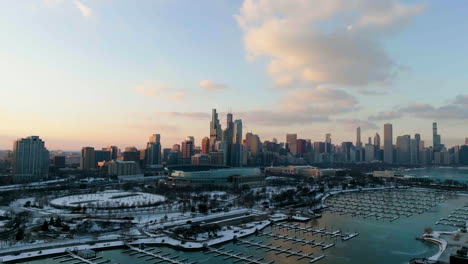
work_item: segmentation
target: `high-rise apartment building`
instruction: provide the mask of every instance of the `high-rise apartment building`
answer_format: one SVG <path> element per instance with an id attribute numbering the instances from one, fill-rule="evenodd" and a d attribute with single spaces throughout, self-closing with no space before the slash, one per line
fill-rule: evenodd
<path id="1" fill-rule="evenodd" d="M 371 162 L 375 160 L 375 146 L 369 143 L 367 145 L 366 143 L 364 150 L 365 148 L 365 159 L 363 159 L 367 162 Z"/>
<path id="2" fill-rule="evenodd" d="M 190 140 L 186 140 L 181 143 L 181 155 L 180 157 L 184 159 L 191 158 L 191 157 L 194 153 L 194 143 Z"/>
<path id="3" fill-rule="evenodd" d="M 389 164 L 394 162 L 393 159 L 393 131 L 392 124 L 386 123 L 388 124 L 384 124 L 384 162 Z"/>
<path id="4" fill-rule="evenodd" d="M 80 168 L 84 170 L 87 170 L 96 168 L 96 164 L 95 151 L 94 147 L 83 147 L 81 151 L 81 155 Z"/>
<path id="5" fill-rule="evenodd" d="M 45 142 L 41 140 L 38 136 L 30 136 L 30 137 L 19 139 L 14 142 L 12 156 L 12 170 L 15 182 L 23 182 L 39 180 L 47 178 L 50 161 L 49 152 L 45 146 Z"/>
<path id="6" fill-rule="evenodd" d="M 210 141 L 209 137 L 204 137 L 202 140 L 201 150 L 201 154 L 209 154 L 210 150 L 211 152 L 210 145 Z"/>
<path id="7" fill-rule="evenodd" d="M 161 159 L 162 161 L 161 155 L 161 151 L 160 134 L 153 134 L 149 139 L 149 141 L 146 148 L 145 155 L 145 161 L 147 166 L 156 165 L 162 164 L 161 163 Z"/>
<path id="8" fill-rule="evenodd" d="M 289 146 L 289 149 L 292 154 L 297 154 L 297 134 L 287 134 L 286 137 L 286 142 Z"/>

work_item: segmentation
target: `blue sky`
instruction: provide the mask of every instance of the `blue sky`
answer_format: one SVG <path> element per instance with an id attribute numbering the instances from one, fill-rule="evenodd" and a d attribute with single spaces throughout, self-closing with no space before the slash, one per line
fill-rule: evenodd
<path id="1" fill-rule="evenodd" d="M 202 137 L 208 135 L 211 108 L 216 108 L 223 114 L 231 110 L 236 118 L 243 118 L 245 130 L 260 134 L 262 141 L 276 137 L 283 141 L 286 133 L 298 133 L 300 138 L 309 138 L 313 141 L 323 140 L 325 133 L 331 132 L 335 143 L 354 139 L 356 126 L 362 126 L 364 139 L 380 131 L 385 122 L 394 123 L 394 135 L 420 133 L 429 144 L 432 121 L 438 121 L 443 141 L 449 145 L 462 144 L 468 135 L 468 81 L 465 74 L 468 64 L 468 1 L 433 1 L 361 0 L 303 1 L 281 0 L 207 1 L 150 0 L 128 1 L 103 0 L 25 0 L 8 2 L 0 11 L 0 65 L 3 100 L 0 106 L 0 148 L 11 148 L 13 139 L 34 134 L 43 137 L 50 149 L 76 150 L 85 145 L 98 147 L 112 145 L 142 147 L 152 133 L 161 133 L 163 145 L 169 146 L 192 134 L 199 143 Z"/>

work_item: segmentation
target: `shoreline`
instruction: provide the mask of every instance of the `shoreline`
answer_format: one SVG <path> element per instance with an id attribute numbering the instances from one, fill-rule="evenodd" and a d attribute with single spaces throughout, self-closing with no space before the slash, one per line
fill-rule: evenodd
<path id="1" fill-rule="evenodd" d="M 44 258 L 66 254 L 68 250 L 83 250 L 87 249 L 101 251 L 125 247 L 126 244 L 133 245 L 145 244 L 149 245 L 164 246 L 186 251 L 196 251 L 201 250 L 207 246 L 211 246 L 218 245 L 232 241 L 236 238 L 239 238 L 249 236 L 269 226 L 272 222 L 268 220 L 264 220 L 262 221 L 257 221 L 253 227 L 242 230 L 243 233 L 236 234 L 232 233 L 226 235 L 222 237 L 205 242 L 188 242 L 182 243 L 181 241 L 162 235 L 154 235 L 154 237 L 148 238 L 140 238 L 127 243 L 121 239 L 97 243 L 93 245 L 89 243 L 81 244 L 75 244 L 65 247 L 29 251 L 11 255 L 0 256 L 0 263 L 13 263 L 19 261 Z"/>

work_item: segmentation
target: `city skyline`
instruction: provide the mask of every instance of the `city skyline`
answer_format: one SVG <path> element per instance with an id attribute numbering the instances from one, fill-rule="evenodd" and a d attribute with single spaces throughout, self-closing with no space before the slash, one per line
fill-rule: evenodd
<path id="1" fill-rule="evenodd" d="M 354 131 L 350 131 L 351 134 L 347 136 L 352 140 L 336 140 L 332 133 L 324 133 L 325 140 L 318 138 L 312 138 L 290 131 L 278 137 L 265 138 L 261 137 L 261 133 L 254 133 L 260 136 L 261 142 L 275 140 L 279 143 L 290 143 L 288 137 L 294 137 L 295 140 L 309 140 L 312 142 L 319 142 L 330 143 L 337 146 L 344 142 L 351 142 L 354 146 L 363 148 L 367 144 L 362 142 L 362 138 L 368 138 L 370 143 L 375 146 L 379 146 L 385 152 L 385 145 L 394 147 L 397 146 L 396 141 L 399 136 L 414 135 L 419 137 L 418 141 L 421 140 L 424 142 L 426 147 L 433 147 L 435 139 L 438 143 L 436 144 L 450 148 L 455 146 L 466 145 L 468 141 L 468 137 L 464 137 L 459 141 L 452 145 L 444 143 L 445 137 L 441 138 L 441 134 L 436 131 L 438 131 L 437 122 L 430 123 L 431 129 L 430 133 L 421 132 L 428 135 L 422 138 L 420 133 L 408 132 L 401 134 L 394 134 L 394 127 L 392 123 L 383 124 L 381 132 L 384 136 L 383 146 L 380 142 L 379 130 L 373 134 L 369 130 L 369 134 L 361 135 L 361 127 L 356 127 Z M 213 149 L 216 141 L 224 141 L 224 137 L 222 134 L 226 133 L 227 125 L 223 126 L 219 117 L 219 112 L 212 108 L 212 121 L 210 121 L 207 136 L 202 136 L 198 138 L 191 135 L 185 136 L 178 141 L 170 142 L 163 144 L 165 135 L 157 131 L 152 134 L 147 143 L 138 142 L 137 144 L 121 145 L 112 143 L 110 144 L 96 144 L 98 145 L 85 144 L 76 149 L 70 149 L 47 147 L 52 151 L 73 151 L 75 152 L 82 151 L 82 148 L 92 147 L 97 149 L 101 148 L 110 148 L 115 146 L 123 151 L 126 148 L 134 147 L 137 149 L 142 149 L 146 148 L 152 143 L 156 143 L 160 144 L 159 149 L 159 153 L 164 148 L 170 148 L 175 145 L 179 145 L 185 141 L 190 140 L 194 143 L 194 147 L 198 147 L 203 148 L 203 140 L 207 139 L 209 150 Z M 242 119 L 231 120 L 234 113 L 227 113 L 226 123 L 229 125 L 227 120 L 231 119 L 230 133 L 236 133 L 231 130 L 236 128 L 237 123 L 240 123 L 242 133 Z M 214 118 L 219 121 L 216 127 L 220 130 L 219 138 L 211 140 L 209 136 L 212 132 L 212 122 Z M 236 136 L 235 142 L 243 142 L 251 131 L 244 131 L 240 137 Z M 25 135 L 17 137 L 12 143 L 14 147 L 16 140 L 20 140 L 24 137 L 35 137 L 39 136 L 43 139 L 48 137 L 41 135 Z M 387 140 L 385 135 L 389 133 L 389 145 L 385 144 Z M 385 131 L 385 126 L 389 126 L 389 132 Z M 13 150 L 11 148 L 0 149 L 1 150 Z M 379 136 L 378 141 L 374 136 Z M 199 139 L 198 144 L 196 144 L 196 139 Z M 391 160 L 388 162 L 392 163 L 395 162 Z M 285 137 L 285 140 L 280 139 Z M 354 142 L 352 139 L 354 136 Z"/>
<path id="2" fill-rule="evenodd" d="M 7 99 L 0 107 L 0 149 L 11 149 L 13 141 L 20 137 L 39 135 L 51 150 L 58 149 L 79 151 L 83 146 L 145 146 L 149 135 L 159 132 L 164 148 L 180 142 L 188 135 L 194 136 L 199 146 L 203 137 L 208 136 L 206 121 L 212 108 L 219 109 L 220 124 L 225 124 L 227 111 L 242 119 L 243 133 L 251 131 L 263 140 L 275 137 L 281 139 L 288 133 L 296 133 L 300 137 L 322 142 L 325 134 L 330 133 L 334 142 L 355 141 L 357 127 L 361 128 L 363 143 L 377 132 L 382 136 L 384 123 L 393 123 L 394 144 L 398 135 L 419 133 L 427 145 L 432 145 L 431 122 L 437 122 L 443 143 L 449 146 L 462 144 L 468 133 L 468 81 L 463 78 L 468 59 L 468 37 L 464 35 L 468 5 L 462 2 L 443 3 L 436 1 L 383 1 L 384 5 L 374 7 L 371 1 L 359 0 L 355 6 L 343 0 L 334 5 L 327 1 L 302 2 L 287 8 L 281 0 L 263 1 L 257 0 L 188 3 L 184 1 L 139 1 L 133 5 L 123 1 L 78 1 L 40 0 L 8 2 L 0 12 L 1 41 L 4 46 L 0 63 L 4 78 L 0 84 Z M 296 31 L 284 30 L 293 27 Z"/>

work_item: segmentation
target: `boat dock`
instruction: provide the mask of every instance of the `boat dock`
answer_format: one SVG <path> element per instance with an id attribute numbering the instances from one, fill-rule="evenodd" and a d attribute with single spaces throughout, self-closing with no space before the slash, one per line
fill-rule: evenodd
<path id="1" fill-rule="evenodd" d="M 446 217 L 441 218 L 441 219 L 434 224 L 438 225 L 453 226 L 453 227 L 466 228 L 468 221 L 468 205 L 463 206 L 465 207 L 461 207 L 453 211 Z"/>
<path id="2" fill-rule="evenodd" d="M 78 255 L 78 254 L 71 250 L 66 250 L 67 254 L 68 255 L 56 256 L 58 257 L 53 257 L 54 260 L 59 260 L 60 263 L 75 264 L 85 263 L 90 264 L 102 264 L 112 262 L 109 260 L 102 260 L 102 257 L 97 257 L 95 256 L 91 258 L 85 258 Z"/>
<path id="3" fill-rule="evenodd" d="M 280 223 L 276 223 L 272 226 L 276 226 L 280 228 L 278 229 L 286 228 L 284 229 L 290 230 L 299 231 L 307 233 L 311 233 L 312 235 L 319 234 L 322 236 L 328 236 L 332 238 L 336 237 L 340 237 L 344 241 L 348 240 L 358 235 L 358 233 L 352 233 L 350 234 L 346 233 L 342 233 L 341 230 L 329 231 L 328 232 L 325 228 L 313 229 L 312 227 L 306 228 L 307 227 L 302 227 L 298 224 L 292 225 Z"/>
<path id="4" fill-rule="evenodd" d="M 253 264 L 270 264 L 274 263 L 274 261 L 266 262 L 262 262 L 264 258 L 257 259 L 251 258 L 254 256 L 243 256 L 243 253 L 241 253 L 235 254 L 233 250 L 228 251 L 224 251 L 224 248 L 217 249 L 212 247 L 206 247 L 207 251 L 204 253 L 209 254 L 214 254 L 215 257 L 221 256 L 225 256 L 226 257 L 222 260 L 235 259 L 234 263 L 235 262 L 239 262 L 242 261 L 246 263 Z"/>
<path id="5" fill-rule="evenodd" d="M 157 249 L 153 248 L 147 249 L 141 249 L 137 247 L 126 244 L 126 245 L 129 249 L 123 252 L 126 253 L 131 252 L 130 255 L 139 255 L 138 258 L 146 258 L 145 261 L 160 260 L 156 262 L 153 263 L 157 264 L 155 263 L 165 262 L 173 264 L 194 264 L 197 262 L 185 262 L 189 259 L 182 259 L 178 260 L 179 256 L 169 256 L 172 254 L 170 253 L 161 254 L 162 252 L 163 251 L 151 252 Z"/>
<path id="6" fill-rule="evenodd" d="M 271 232 L 267 233 L 262 233 L 258 235 L 261 235 L 276 239 L 277 240 L 283 240 L 284 242 L 291 241 L 292 241 L 293 244 L 297 243 L 301 243 L 303 245 L 310 245 L 313 247 L 321 247 L 323 251 L 324 250 L 332 247 L 336 244 L 332 243 L 330 244 L 326 244 L 323 242 L 315 242 L 315 240 L 308 240 L 302 239 L 295 237 L 289 237 L 284 235 L 274 234 Z"/>

